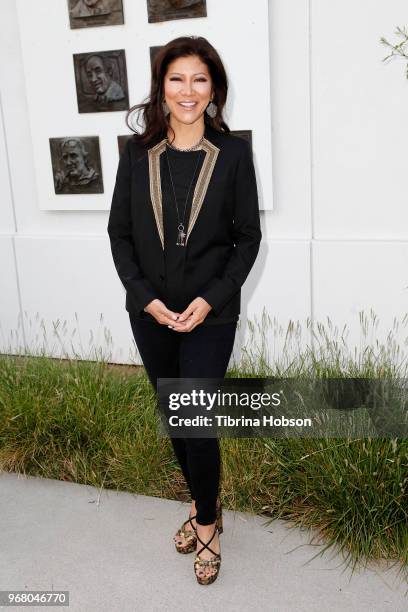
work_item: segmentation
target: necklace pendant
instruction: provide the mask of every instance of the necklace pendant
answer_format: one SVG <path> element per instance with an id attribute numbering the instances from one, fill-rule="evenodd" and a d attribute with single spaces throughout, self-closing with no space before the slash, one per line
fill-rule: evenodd
<path id="1" fill-rule="evenodd" d="M 178 228 L 178 236 L 177 240 L 176 245 L 181 246 L 185 246 L 185 240 L 186 234 L 184 231 L 184 227 L 181 223 Z"/>

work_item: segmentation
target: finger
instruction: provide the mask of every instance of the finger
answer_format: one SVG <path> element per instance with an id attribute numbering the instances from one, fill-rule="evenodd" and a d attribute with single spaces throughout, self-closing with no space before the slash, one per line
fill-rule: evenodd
<path id="1" fill-rule="evenodd" d="M 173 312 L 165 307 L 161 309 L 160 309 L 158 313 L 158 319 L 161 324 L 170 325 L 174 325 L 179 315 L 179 313 Z"/>
<path id="2" fill-rule="evenodd" d="M 187 328 L 183 329 L 185 330 L 180 330 L 181 333 L 186 333 L 190 332 L 197 327 L 198 323 L 196 323 L 192 325 Z"/>
<path id="3" fill-rule="evenodd" d="M 178 321 L 184 321 L 195 312 L 195 308 L 191 306 L 188 306 L 186 310 L 179 316 Z"/>
<path id="4" fill-rule="evenodd" d="M 190 318 L 184 327 L 179 329 L 176 328 L 176 331 L 185 332 L 189 332 L 197 326 L 200 322 L 200 320 L 195 319 L 197 318 L 191 318 L 190 316 Z"/>
<path id="5" fill-rule="evenodd" d="M 180 317 L 180 313 L 176 312 L 174 312 L 166 308 L 165 308 L 160 312 L 164 315 L 167 316 L 170 320 L 175 321 Z"/>
<path id="6" fill-rule="evenodd" d="M 184 328 L 186 324 L 187 324 L 192 320 L 196 318 L 195 316 L 194 318 L 194 312 L 183 321 L 180 321 L 180 318 L 176 319 L 178 320 L 174 322 L 175 327 L 176 326 L 181 326 Z"/>
<path id="7" fill-rule="evenodd" d="M 188 327 L 188 330 L 191 330 L 193 328 L 190 326 L 194 326 L 200 323 L 204 320 L 204 317 L 199 315 L 198 311 L 196 310 L 193 314 L 188 317 L 185 322 L 180 324 Z M 183 327 L 184 330 L 187 327 Z"/>
<path id="8" fill-rule="evenodd" d="M 159 316 L 159 323 L 166 325 L 170 327 L 174 326 L 177 323 L 173 319 L 163 314 L 162 314 L 160 315 Z"/>
<path id="9" fill-rule="evenodd" d="M 178 318 L 177 320 L 171 321 L 169 325 L 169 326 L 180 329 L 183 328 L 183 330 L 188 322 L 188 319 L 185 321 L 180 322 Z"/>
<path id="10" fill-rule="evenodd" d="M 168 326 L 171 328 L 175 330 L 176 331 L 183 331 L 187 329 L 187 323 L 183 323 L 173 322 Z"/>

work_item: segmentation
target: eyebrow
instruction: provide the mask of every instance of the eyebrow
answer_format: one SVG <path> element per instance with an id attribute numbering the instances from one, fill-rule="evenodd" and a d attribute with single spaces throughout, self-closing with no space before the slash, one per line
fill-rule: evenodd
<path id="1" fill-rule="evenodd" d="M 202 72 L 198 72 L 200 73 L 194 73 L 193 76 L 202 75 L 207 76 L 206 73 Z M 168 74 L 170 75 L 168 76 L 173 75 L 181 75 L 182 77 L 182 73 L 172 72 Z"/>

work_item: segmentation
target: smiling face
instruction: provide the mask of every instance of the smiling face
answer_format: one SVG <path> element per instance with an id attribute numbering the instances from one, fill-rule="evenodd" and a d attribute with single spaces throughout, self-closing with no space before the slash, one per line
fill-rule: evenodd
<path id="1" fill-rule="evenodd" d="M 212 82 L 208 67 L 199 56 L 195 56 L 180 57 L 169 64 L 164 80 L 164 98 L 170 110 L 170 123 L 178 123 L 191 124 L 199 120 L 203 120 L 203 114 L 212 97 Z"/>
<path id="2" fill-rule="evenodd" d="M 96 56 L 91 56 L 93 57 L 89 58 L 86 64 L 86 74 L 89 82 L 93 88 L 95 92 L 99 94 L 103 94 L 108 88 L 111 81 L 111 77 L 106 71 L 102 61 L 100 57 Z"/>

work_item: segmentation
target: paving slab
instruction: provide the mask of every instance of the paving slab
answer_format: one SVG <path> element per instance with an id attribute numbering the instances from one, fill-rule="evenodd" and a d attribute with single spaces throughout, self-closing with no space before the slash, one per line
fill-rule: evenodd
<path id="1" fill-rule="evenodd" d="M 288 521 L 276 520 L 267 526 L 265 517 L 223 510 L 224 533 L 220 536 L 222 561 L 220 573 L 215 583 L 205 586 L 197 584 L 193 570 L 194 554 L 181 555 L 175 551 L 172 536 L 188 515 L 189 504 L 61 481 L 0 472 L 0 590 L 69 590 L 70 605 L 60 607 L 20 606 L 0 609 L 21 610 L 66 610 L 70 612 L 119 612 L 208 611 L 237 612 L 251 609 L 272 612 L 345 612 L 408 612 L 408 586 L 397 566 L 389 567 L 384 562 L 352 573 L 340 556 L 329 550 L 311 560 L 324 546 L 316 544 L 316 534 L 310 530 L 289 527 Z"/>

